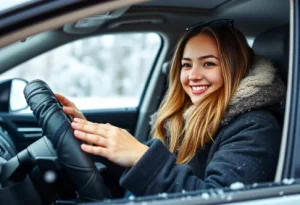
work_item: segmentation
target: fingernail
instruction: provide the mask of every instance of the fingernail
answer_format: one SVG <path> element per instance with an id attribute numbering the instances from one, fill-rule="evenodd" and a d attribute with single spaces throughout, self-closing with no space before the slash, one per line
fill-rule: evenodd
<path id="1" fill-rule="evenodd" d="M 78 126 L 78 124 L 74 122 L 72 122 L 71 125 L 72 127 L 77 128 Z"/>
<path id="2" fill-rule="evenodd" d="M 80 119 L 78 118 L 74 118 L 73 121 L 76 122 L 80 122 Z"/>
<path id="3" fill-rule="evenodd" d="M 75 130 L 74 133 L 75 135 L 79 135 L 81 133 L 77 130 Z"/>

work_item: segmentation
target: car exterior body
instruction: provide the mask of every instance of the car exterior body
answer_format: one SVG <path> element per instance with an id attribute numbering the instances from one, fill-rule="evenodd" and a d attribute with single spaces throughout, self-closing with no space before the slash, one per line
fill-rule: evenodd
<path id="1" fill-rule="evenodd" d="M 0 14 L 0 27 L 2 31 L 0 37 L 0 79 L 4 82 L 10 78 L 22 78 L 29 81 L 33 78 L 45 78 L 47 82 L 53 82 L 50 86 L 58 91 L 70 96 L 90 121 L 110 123 L 126 129 L 141 141 L 149 141 L 149 118 L 157 109 L 165 92 L 169 65 L 173 48 L 187 26 L 197 22 L 204 22 L 218 18 L 232 18 L 235 22 L 235 26 L 245 34 L 249 43 L 253 43 L 258 35 L 266 30 L 283 25 L 289 25 L 289 51 L 287 73 L 287 98 L 285 104 L 285 116 L 280 155 L 275 180 L 269 183 L 234 186 L 216 190 L 203 190 L 170 194 L 162 193 L 156 196 L 134 197 L 100 201 L 95 203 L 104 204 L 130 203 L 135 204 L 283 204 L 300 204 L 299 163 L 298 155 L 300 150 L 299 131 L 300 126 L 299 111 L 299 59 L 299 3 L 295 0 L 273 0 L 226 1 L 222 0 L 208 1 L 166 1 L 123 0 L 119 1 L 25 1 L 13 6 L 8 4 Z M 23 109 L 21 100 L 4 97 L 3 108 L 0 113 L 2 127 L 5 137 L 13 144 L 15 155 L 44 135 L 28 107 Z M 0 190 L 0 198 L 6 196 L 15 196 L 15 190 L 7 188 Z M 19 198 L 10 199 L 17 204 L 23 199 L 30 200 L 20 194 Z M 32 197 L 42 198 L 40 191 L 36 190 Z M 24 189 L 22 182 L 18 182 L 19 186 Z M 0 81 L 0 89 L 5 90 L 3 86 Z M 81 201 L 72 200 L 80 205 Z M 99 42 L 99 47 L 92 48 Z M 39 203 L 46 202 L 39 198 Z M 63 204 L 63 200 L 55 202 Z M 33 190 L 38 189 L 33 184 Z M 14 102 L 20 104 L 10 105 Z M 9 88 L 9 93 L 14 89 Z"/>

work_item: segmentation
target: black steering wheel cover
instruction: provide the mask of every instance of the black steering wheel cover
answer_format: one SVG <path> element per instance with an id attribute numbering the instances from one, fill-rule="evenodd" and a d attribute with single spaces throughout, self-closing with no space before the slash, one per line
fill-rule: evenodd
<path id="1" fill-rule="evenodd" d="M 80 147 L 80 141 L 74 137 L 74 132 L 71 126 L 71 119 L 62 111 L 62 107 L 47 84 L 41 80 L 34 80 L 26 85 L 24 89 L 24 95 L 26 100 L 43 131 L 46 136 L 52 143 L 57 152 L 58 158 L 62 165 L 70 180 L 74 185 L 80 199 L 87 201 L 94 201 L 101 200 L 105 198 L 110 198 L 110 194 L 95 166 L 88 154 L 82 151 Z"/>

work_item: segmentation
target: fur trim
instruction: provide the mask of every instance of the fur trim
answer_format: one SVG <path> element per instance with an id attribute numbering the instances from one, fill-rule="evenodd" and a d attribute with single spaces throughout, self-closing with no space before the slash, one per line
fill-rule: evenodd
<path id="1" fill-rule="evenodd" d="M 191 105 L 193 106 L 191 106 L 184 112 L 183 117 L 184 121 L 186 122 L 193 112 L 193 111 L 195 108 L 195 106 Z"/>
<path id="2" fill-rule="evenodd" d="M 249 73 L 241 82 L 236 92 L 233 96 L 221 123 L 222 124 L 227 124 L 231 120 L 237 116 L 243 113 L 252 109 L 256 109 L 272 105 L 281 103 L 285 98 L 286 91 L 286 87 L 280 77 L 277 75 L 276 70 L 269 61 L 259 56 L 256 56 L 252 69 L 250 69 Z"/>
<path id="3" fill-rule="evenodd" d="M 268 61 L 261 57 L 256 57 L 255 61 L 254 62 L 253 69 L 250 70 L 248 75 L 243 79 L 241 80 L 240 84 L 237 89 L 236 93 L 233 96 L 231 100 L 230 105 L 236 104 L 237 103 L 243 99 L 251 96 L 258 92 L 262 86 L 266 86 L 271 85 L 273 81 L 275 76 L 276 70 L 269 61 Z"/>

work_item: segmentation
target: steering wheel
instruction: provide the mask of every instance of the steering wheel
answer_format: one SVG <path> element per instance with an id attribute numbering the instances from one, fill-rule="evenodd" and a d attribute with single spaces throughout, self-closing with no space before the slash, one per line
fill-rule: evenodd
<path id="1" fill-rule="evenodd" d="M 63 112 L 61 104 L 55 97 L 48 85 L 43 80 L 34 80 L 26 85 L 24 92 L 25 98 L 33 113 L 46 136 L 52 144 L 57 154 L 57 156 L 65 173 L 75 188 L 80 200 L 87 201 L 97 201 L 102 200 L 105 198 L 110 198 L 110 194 L 95 166 L 95 165 L 87 153 L 83 152 L 80 148 L 81 142 L 74 137 L 74 132 L 71 126 L 71 118 Z"/>

